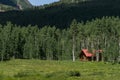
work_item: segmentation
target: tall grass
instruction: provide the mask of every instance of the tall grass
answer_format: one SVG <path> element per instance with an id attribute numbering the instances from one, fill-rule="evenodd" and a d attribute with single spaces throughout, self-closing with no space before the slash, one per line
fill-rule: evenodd
<path id="1" fill-rule="evenodd" d="M 115 64 L 113 65 L 110 63 L 104 64 L 106 63 L 100 62 L 82 62 L 78 61 L 74 62 L 70 61 L 51 61 L 33 60 L 13 60 L 5 62 L 0 62 L 0 80 L 119 80 L 120 70 L 120 66 L 119 64 Z"/>

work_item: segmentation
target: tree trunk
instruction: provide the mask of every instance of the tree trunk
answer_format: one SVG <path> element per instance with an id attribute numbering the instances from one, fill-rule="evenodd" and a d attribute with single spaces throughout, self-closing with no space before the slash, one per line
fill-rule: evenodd
<path id="1" fill-rule="evenodd" d="M 75 61 L 75 36 L 73 34 L 73 46 L 72 51 L 73 57 L 73 61 Z"/>
<path id="2" fill-rule="evenodd" d="M 100 52 L 97 52 L 96 55 L 96 61 L 99 61 L 99 56 L 100 58 L 99 53 Z M 100 43 L 98 38 L 98 42 L 97 46 L 98 46 L 97 48 L 99 51 L 99 47 Z"/>

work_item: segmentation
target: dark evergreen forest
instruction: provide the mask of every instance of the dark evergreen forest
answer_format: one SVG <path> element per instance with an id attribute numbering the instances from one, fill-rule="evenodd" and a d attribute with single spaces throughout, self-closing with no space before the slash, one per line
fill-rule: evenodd
<path id="1" fill-rule="evenodd" d="M 86 23 L 80 22 L 78 22 L 75 20 L 72 21 L 70 27 L 69 25 L 67 29 L 60 29 L 56 27 L 58 26 L 45 26 L 41 28 L 40 28 L 37 26 L 30 26 L 32 25 L 24 26 L 18 26 L 8 22 L 4 25 L 0 25 L 0 45 L 1 43 L 0 50 L 0 59 L 2 60 L 14 58 L 17 59 L 32 59 L 51 60 L 71 60 L 72 58 L 72 36 L 74 31 L 75 33 L 75 58 L 78 59 L 79 59 L 79 54 L 81 49 L 86 48 L 90 49 L 88 50 L 100 49 L 104 51 L 103 56 L 104 56 L 104 60 L 107 61 L 111 60 L 120 56 L 120 18 L 118 17 L 104 17 L 100 19 L 94 19 L 91 21 L 86 21 Z"/>
<path id="2" fill-rule="evenodd" d="M 3 24 L 5 24 L 7 20 L 8 21 L 12 22 L 12 23 L 17 25 L 26 26 L 30 24 L 33 25 L 38 25 L 38 27 L 42 27 L 46 25 L 54 26 L 54 25 L 58 27 L 56 28 L 60 28 L 63 29 L 68 27 L 73 19 L 75 19 L 79 22 L 83 21 L 84 22 L 88 21 L 86 20 L 91 20 L 97 18 L 102 18 L 104 16 L 120 16 L 120 4 L 119 6 L 120 0 L 88 0 L 81 0 L 80 2 L 76 3 L 75 2 L 67 4 L 69 2 L 72 0 L 62 0 L 59 2 L 58 2 L 51 4 L 38 7 L 34 7 L 33 9 L 28 9 L 21 11 L 9 11 L 2 13 L 0 13 L 0 23 Z M 72 1 L 79 1 L 77 0 L 73 0 Z"/>

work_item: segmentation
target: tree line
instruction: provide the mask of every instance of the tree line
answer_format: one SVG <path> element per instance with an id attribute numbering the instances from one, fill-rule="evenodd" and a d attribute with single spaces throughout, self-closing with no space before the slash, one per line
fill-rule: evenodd
<path id="1" fill-rule="evenodd" d="M 104 60 L 107 61 L 112 60 L 120 56 L 120 18 L 118 17 L 104 17 L 100 19 L 95 19 L 90 21 L 84 22 L 78 22 L 75 20 L 72 21 L 70 26 L 66 29 L 60 29 L 55 26 L 45 26 L 41 28 L 34 26 L 29 25 L 27 26 L 19 26 L 15 25 L 10 22 L 8 22 L 4 25 L 0 25 L 0 60 L 2 61 L 6 59 L 12 59 L 10 58 L 21 59 L 32 59 L 51 60 L 72 60 L 72 58 L 79 59 L 80 50 L 85 48 L 91 50 L 96 50 L 100 49 L 103 50 L 104 54 L 103 52 Z M 74 58 L 73 55 L 72 51 L 74 45 Z"/>

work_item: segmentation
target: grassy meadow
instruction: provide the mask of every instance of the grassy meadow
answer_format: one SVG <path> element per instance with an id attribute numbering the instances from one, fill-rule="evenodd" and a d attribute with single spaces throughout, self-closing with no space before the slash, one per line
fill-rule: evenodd
<path id="1" fill-rule="evenodd" d="M 82 62 L 78 61 L 74 62 L 70 61 L 54 61 L 30 60 L 22 60 L 18 59 L 16 60 L 12 60 L 4 62 L 0 62 L 0 80 L 119 80 L 120 76 L 120 64 L 115 64 L 99 62 Z"/>

